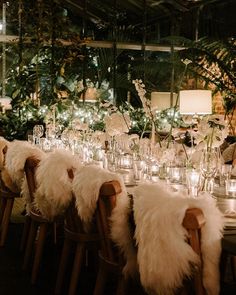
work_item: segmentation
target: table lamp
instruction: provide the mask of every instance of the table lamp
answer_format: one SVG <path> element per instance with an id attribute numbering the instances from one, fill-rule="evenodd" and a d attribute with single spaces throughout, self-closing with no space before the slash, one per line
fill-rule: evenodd
<path id="1" fill-rule="evenodd" d="M 157 110 L 159 111 L 167 109 L 171 107 L 171 94 L 170 92 L 151 92 L 151 107 L 153 110 Z M 173 104 L 172 106 L 175 106 L 176 101 L 177 97 L 177 94 L 175 93 L 173 93 Z"/>
<path id="2" fill-rule="evenodd" d="M 212 94 L 210 90 L 181 90 L 179 93 L 180 106 L 179 108 L 180 114 L 189 115 L 196 115 L 194 114 L 202 115 L 211 114 L 212 112 Z"/>

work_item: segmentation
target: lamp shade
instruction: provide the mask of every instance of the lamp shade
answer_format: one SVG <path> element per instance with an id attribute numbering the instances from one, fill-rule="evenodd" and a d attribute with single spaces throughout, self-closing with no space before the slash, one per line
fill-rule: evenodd
<path id="1" fill-rule="evenodd" d="M 188 115 L 195 114 L 203 114 L 201 115 L 207 114 L 211 114 L 212 112 L 212 94 L 210 90 L 183 90 L 179 92 L 180 108 L 180 114 L 190 114 Z"/>
<path id="2" fill-rule="evenodd" d="M 88 87 L 85 92 L 85 94 L 84 98 L 86 102 L 96 102 L 97 100 L 97 89 L 93 87 Z M 82 96 L 81 94 L 81 98 L 82 100 Z"/>
<path id="3" fill-rule="evenodd" d="M 11 110 L 12 108 L 11 101 L 13 100 L 9 97 L 0 97 L 0 106 L 5 110 L 3 111 L 7 110 Z"/>
<path id="4" fill-rule="evenodd" d="M 152 109 L 163 110 L 171 107 L 171 93 L 169 92 L 152 92 L 151 95 L 151 107 Z M 173 104 L 174 106 L 176 102 L 177 94 L 175 93 L 173 93 Z"/>

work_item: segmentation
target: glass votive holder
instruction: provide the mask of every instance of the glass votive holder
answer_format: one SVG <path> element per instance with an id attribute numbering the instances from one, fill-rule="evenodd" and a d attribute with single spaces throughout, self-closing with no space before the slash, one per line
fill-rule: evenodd
<path id="1" fill-rule="evenodd" d="M 122 169 L 132 169 L 133 165 L 133 159 L 132 155 L 128 154 L 122 154 L 121 156 L 120 154 L 119 161 L 119 167 Z"/>
<path id="2" fill-rule="evenodd" d="M 170 167 L 169 176 L 170 174 L 170 182 L 173 183 L 181 183 L 181 185 L 184 181 L 184 169 L 186 168 L 180 167 Z"/>
<path id="3" fill-rule="evenodd" d="M 197 197 L 198 195 L 200 184 L 200 173 L 198 171 L 194 170 L 189 170 L 191 171 L 186 171 L 186 183 L 188 191 L 188 194 L 192 197 Z"/>
<path id="4" fill-rule="evenodd" d="M 225 181 L 226 187 L 226 195 L 233 198 L 236 198 L 236 179 L 229 179 Z"/>

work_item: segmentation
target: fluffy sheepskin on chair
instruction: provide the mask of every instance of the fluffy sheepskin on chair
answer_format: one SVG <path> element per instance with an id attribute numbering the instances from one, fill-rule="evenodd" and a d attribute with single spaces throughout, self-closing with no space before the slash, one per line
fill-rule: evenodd
<path id="1" fill-rule="evenodd" d="M 95 212 L 99 195 L 100 189 L 103 183 L 116 180 L 120 183 L 122 192 L 117 197 L 116 206 L 113 211 L 111 218 L 111 236 L 113 240 L 120 248 L 123 253 L 126 260 L 126 264 L 123 271 L 125 275 L 135 276 L 137 269 L 136 251 L 135 251 L 131 234 L 128 224 L 128 220 L 130 211 L 130 201 L 122 178 L 118 174 L 112 173 L 97 166 L 93 165 L 89 165 L 76 172 L 73 182 L 73 190 L 76 200 L 76 206 L 80 217 L 84 223 L 84 229 L 88 231 L 90 227 L 90 223 Z"/>
<path id="2" fill-rule="evenodd" d="M 13 182 L 17 187 L 20 192 L 23 183 L 24 177 L 24 166 L 27 158 L 30 157 L 34 157 L 40 159 L 44 158 L 45 157 L 45 153 L 43 151 L 27 142 L 28 141 L 22 141 L 16 140 L 12 142 L 11 142 L 8 148 L 6 155 L 5 162 L 5 166 Z"/>
<path id="3" fill-rule="evenodd" d="M 5 161 L 7 150 L 8 150 L 11 143 L 3 138 L 4 137 L 0 137 L 0 166 L 1 180 L 5 186 L 6 187 L 11 191 L 15 193 L 21 192 L 20 191 L 20 190 L 12 180 L 7 169 L 5 165 Z"/>
<path id="4" fill-rule="evenodd" d="M 36 178 L 37 188 L 35 194 L 35 198 L 34 203 L 35 207 L 39 209 L 43 216 L 51 220 L 56 216 L 61 215 L 70 203 L 72 195 L 72 180 L 68 175 L 68 170 L 72 169 L 74 172 L 82 167 L 81 163 L 71 152 L 64 150 L 58 150 L 52 153 L 49 153 L 48 157 L 41 160 L 39 166 L 36 171 Z"/>
<path id="5" fill-rule="evenodd" d="M 4 166 L 5 160 L 5 150 L 6 150 L 9 143 L 9 142 L 2 137 L 0 137 L 0 170 L 1 172 Z"/>
<path id="6" fill-rule="evenodd" d="M 186 242 L 187 232 L 182 225 L 183 219 L 187 208 L 201 208 L 205 216 L 206 222 L 201 231 L 201 244 L 203 263 L 203 283 L 208 295 L 215 295 L 219 294 L 219 262 L 221 250 L 221 241 L 223 226 L 223 220 L 222 215 L 217 208 L 214 200 L 208 194 L 195 199 L 172 192 L 162 185 L 158 184 L 143 184 L 135 189 L 133 195 L 133 208 L 136 227 L 135 236 L 138 247 L 138 252 L 137 256 L 141 282 L 149 294 L 159 294 L 166 295 L 174 294 L 177 288 L 181 287 L 183 279 L 191 276 L 192 266 L 199 264 L 199 257 Z"/>

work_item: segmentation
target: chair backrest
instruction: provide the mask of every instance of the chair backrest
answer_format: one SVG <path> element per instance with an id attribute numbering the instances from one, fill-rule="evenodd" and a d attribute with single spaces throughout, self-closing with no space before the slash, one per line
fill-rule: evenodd
<path id="1" fill-rule="evenodd" d="M 116 205 L 116 199 L 118 194 L 121 193 L 121 187 L 119 181 L 110 181 L 112 182 L 107 182 L 103 184 L 100 190 L 99 196 L 97 204 L 96 217 L 96 222 L 101 241 L 101 255 L 111 263 L 122 263 L 122 258 L 115 247 L 111 239 L 110 219 L 112 212 Z"/>
<path id="2" fill-rule="evenodd" d="M 74 195 L 72 192 L 72 198 L 70 204 L 66 210 L 64 216 L 64 224 L 65 234 L 68 238 L 76 241 L 85 242 L 92 242 L 97 241 L 99 240 L 99 236 L 97 230 L 97 228 L 95 222 L 95 217 L 91 224 L 89 231 L 85 231 L 84 226 L 84 224 L 79 215 L 78 212 L 76 205 L 76 200 Z M 70 170 L 67 170 L 69 178 L 72 180 L 74 178 L 74 174 L 73 169 L 68 169 Z"/>
<path id="3" fill-rule="evenodd" d="M 205 290 L 204 289 L 202 280 L 203 276 L 202 265 L 201 244 L 201 229 L 203 225 L 204 225 L 206 221 L 204 216 L 202 210 L 198 208 L 191 208 L 186 210 L 185 215 L 183 222 L 183 226 L 187 229 L 188 233 L 188 241 L 194 251 L 200 256 L 200 260 L 201 262 L 199 266 L 198 270 L 194 275 L 193 277 L 195 293 L 197 295 L 201 295 L 205 294 Z"/>
<path id="4" fill-rule="evenodd" d="M 79 217 L 77 208 L 76 207 L 74 194 L 72 194 L 72 198 L 70 204 L 66 210 L 65 215 L 64 221 L 65 227 L 65 231 L 71 233 L 69 234 L 78 233 L 84 233 L 83 224 L 80 217 Z M 73 180 L 74 176 L 74 173 L 72 169 L 68 169 L 67 171 L 70 179 Z"/>
<path id="5" fill-rule="evenodd" d="M 33 202 L 34 198 L 34 193 L 36 189 L 36 181 L 35 176 L 36 170 L 40 162 L 40 160 L 33 157 L 29 157 L 28 159 L 27 157 L 25 164 L 24 169 L 28 186 L 29 194 L 31 202 Z"/>

